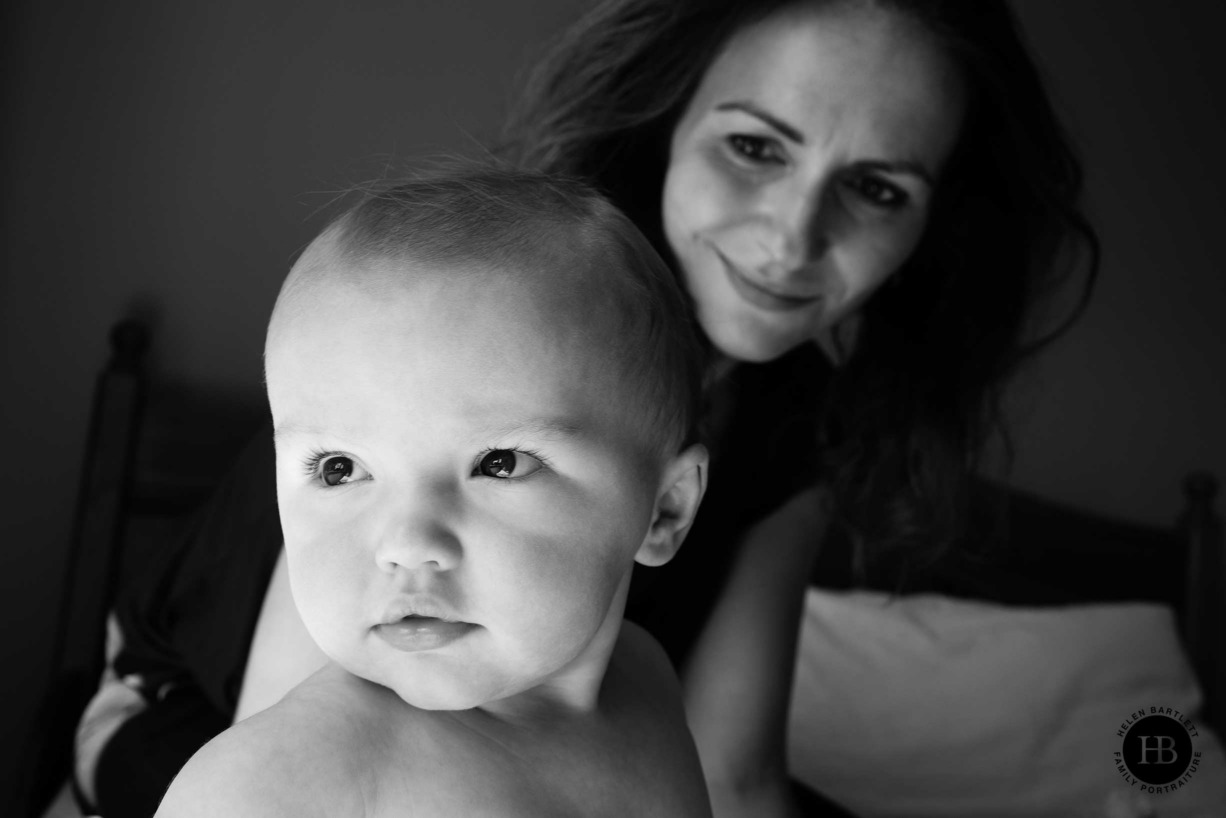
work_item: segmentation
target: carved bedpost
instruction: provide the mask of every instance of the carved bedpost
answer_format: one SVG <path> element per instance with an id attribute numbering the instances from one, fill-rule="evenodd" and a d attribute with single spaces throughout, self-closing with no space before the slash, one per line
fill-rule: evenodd
<path id="1" fill-rule="evenodd" d="M 113 326 L 110 333 L 111 356 L 97 378 L 73 525 L 64 570 L 50 678 L 38 716 L 36 732 L 25 749 L 24 768 L 19 774 L 18 814 L 40 814 L 71 771 L 74 736 L 79 716 L 98 686 L 105 661 L 106 618 L 113 599 L 130 477 L 144 395 L 143 357 L 150 336 L 144 324 L 129 319 Z"/>

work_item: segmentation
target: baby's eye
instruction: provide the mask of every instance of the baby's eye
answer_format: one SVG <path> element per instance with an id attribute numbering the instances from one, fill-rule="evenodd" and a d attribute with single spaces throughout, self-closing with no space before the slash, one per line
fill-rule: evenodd
<path id="1" fill-rule="evenodd" d="M 736 155 L 752 164 L 783 164 L 786 159 L 775 140 L 765 137 L 747 134 L 731 134 L 726 139 L 727 144 Z"/>
<path id="2" fill-rule="evenodd" d="M 501 479 L 522 478 L 538 471 L 544 466 L 536 457 L 523 451 L 503 450 L 491 450 L 482 456 L 473 472 L 473 476 L 482 476 Z"/>
<path id="3" fill-rule="evenodd" d="M 897 210 L 906 205 L 909 200 L 909 195 L 904 189 L 880 177 L 872 175 L 861 175 L 850 178 L 846 184 L 860 197 L 876 208 L 888 210 Z"/>
<path id="4" fill-rule="evenodd" d="M 330 487 L 368 479 L 370 476 L 363 467 L 352 458 L 344 455 L 324 455 L 315 457 L 309 469 L 311 475 Z"/>

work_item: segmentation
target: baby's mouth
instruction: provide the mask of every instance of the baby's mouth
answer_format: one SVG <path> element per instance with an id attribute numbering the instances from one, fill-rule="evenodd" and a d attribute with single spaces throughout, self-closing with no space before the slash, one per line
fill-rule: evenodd
<path id="1" fill-rule="evenodd" d="M 460 620 L 442 616 L 433 616 L 424 614 L 410 613 L 383 623 L 381 625 L 394 625 L 411 622 L 430 622 L 459 623 L 463 624 Z"/>
<path id="2" fill-rule="evenodd" d="M 408 620 L 422 620 L 458 623 L 463 621 L 455 613 L 452 606 L 433 596 L 427 595 L 408 594 L 399 596 L 399 600 L 386 608 L 382 621 L 382 625 L 393 625 Z"/>
<path id="3" fill-rule="evenodd" d="M 398 619 L 378 625 L 372 629 L 375 635 L 394 649 L 405 652 L 414 652 L 439 648 L 443 647 L 462 638 L 477 629 L 477 625 L 466 622 L 416 614 L 408 614 Z"/>

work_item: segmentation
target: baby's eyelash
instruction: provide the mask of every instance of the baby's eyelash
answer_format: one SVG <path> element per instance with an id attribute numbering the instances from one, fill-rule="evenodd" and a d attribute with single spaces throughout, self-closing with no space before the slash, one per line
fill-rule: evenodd
<path id="1" fill-rule="evenodd" d="M 308 477 L 312 478 L 317 476 L 321 463 L 328 457 L 339 455 L 341 453 L 321 450 L 312 450 L 302 462 L 303 466 L 304 474 Z"/>
<path id="2" fill-rule="evenodd" d="M 535 449 L 530 448 L 523 446 L 492 446 L 484 449 L 477 454 L 474 463 L 480 463 L 484 457 L 494 452 L 505 451 L 517 454 L 524 454 L 536 459 L 544 466 L 550 466 L 548 458 Z"/>
<path id="3" fill-rule="evenodd" d="M 473 461 L 472 473 L 476 473 L 484 459 L 490 454 L 501 452 L 523 455 L 536 461 L 539 465 L 538 469 L 550 467 L 550 460 L 538 450 L 524 446 L 492 446 L 484 449 L 477 454 Z M 331 458 L 344 458 L 352 460 L 352 455 L 341 452 L 316 449 L 310 451 L 302 461 L 302 468 L 304 476 L 310 480 L 316 481 L 321 479 L 320 470 L 324 463 Z M 357 462 L 353 461 L 356 468 Z"/>
<path id="4" fill-rule="evenodd" d="M 548 468 L 547 462 L 537 451 L 522 447 L 500 447 L 488 448 L 476 455 L 469 475 L 474 478 L 482 477 L 503 480 L 521 480 L 529 478 L 543 470 Z"/>
<path id="5" fill-rule="evenodd" d="M 359 460 L 350 454 L 342 452 L 332 452 L 312 451 L 304 462 L 308 480 L 314 484 L 322 484 L 330 488 L 346 484 L 369 481 L 372 477 Z"/>

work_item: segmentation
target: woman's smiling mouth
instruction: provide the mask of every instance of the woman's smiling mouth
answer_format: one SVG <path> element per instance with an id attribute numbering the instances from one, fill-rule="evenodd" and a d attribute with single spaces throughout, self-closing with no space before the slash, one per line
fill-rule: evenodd
<path id="1" fill-rule="evenodd" d="M 723 266 L 725 273 L 733 288 L 742 299 L 754 306 L 767 311 L 778 312 L 800 309 L 811 306 L 821 300 L 821 295 L 801 295 L 778 292 L 767 287 L 747 276 L 718 249 L 713 249 Z"/>

